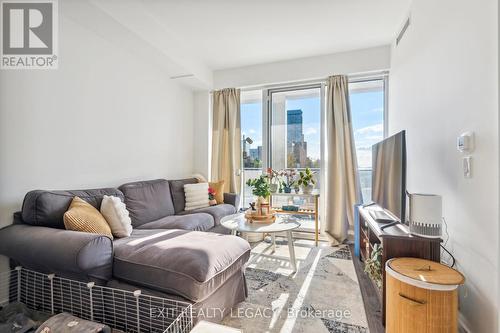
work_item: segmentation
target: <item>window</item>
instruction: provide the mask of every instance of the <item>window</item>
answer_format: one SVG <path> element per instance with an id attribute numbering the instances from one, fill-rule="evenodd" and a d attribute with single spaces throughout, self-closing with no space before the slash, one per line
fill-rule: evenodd
<path id="1" fill-rule="evenodd" d="M 324 93 L 321 84 L 307 86 L 287 87 L 277 89 L 246 91 L 241 92 L 241 109 L 243 184 L 250 178 L 256 178 L 268 167 L 278 170 L 289 169 L 301 170 L 308 167 L 316 172 L 316 188 L 320 190 L 321 140 L 321 120 L 324 115 L 323 105 Z M 362 193 L 364 202 L 371 202 L 371 146 L 384 138 L 385 78 L 350 81 L 349 86 L 351 111 Z M 243 204 L 245 208 L 254 200 L 251 189 L 243 185 Z M 263 93 L 269 97 L 269 110 L 263 110 Z"/>
<path id="2" fill-rule="evenodd" d="M 304 169 L 307 167 L 318 170 L 320 166 L 320 158 L 321 98 L 320 100 L 321 91 L 320 87 L 306 89 L 299 89 L 275 92 L 271 91 L 272 110 L 271 111 L 271 162 L 272 169 Z"/>
<path id="3" fill-rule="evenodd" d="M 349 83 L 350 102 L 354 136 L 357 156 L 361 187 L 363 196 L 363 202 L 367 203 L 371 201 L 371 173 L 372 161 L 371 146 L 384 138 L 384 127 L 385 83 L 383 79 L 376 79 Z"/>
<path id="4" fill-rule="evenodd" d="M 256 90 L 254 91 L 245 91 L 241 92 L 241 121 L 242 143 L 242 161 L 243 169 L 242 173 L 243 191 L 243 207 L 247 207 L 250 202 L 254 201 L 251 189 L 245 184 L 248 179 L 255 178 L 261 174 L 263 169 L 263 147 L 262 96 L 262 90 Z"/>

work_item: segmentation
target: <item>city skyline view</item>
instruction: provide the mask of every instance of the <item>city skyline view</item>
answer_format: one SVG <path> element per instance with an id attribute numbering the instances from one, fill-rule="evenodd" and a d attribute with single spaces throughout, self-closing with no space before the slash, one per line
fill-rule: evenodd
<path id="1" fill-rule="evenodd" d="M 351 117 L 352 117 L 354 137 L 357 153 L 358 167 L 361 169 L 371 169 L 371 146 L 383 139 L 384 93 L 382 87 L 381 89 L 363 90 L 351 89 L 350 94 Z M 297 110 L 301 110 L 303 119 L 302 126 L 302 131 L 304 138 L 304 142 L 307 142 L 307 156 L 313 160 L 319 160 L 320 156 L 320 112 L 318 112 L 320 105 L 320 99 L 316 97 L 308 98 L 286 99 L 286 111 Z M 247 145 L 248 152 L 254 159 L 259 150 L 258 146 L 262 147 L 262 105 L 260 101 L 256 101 L 251 103 L 241 103 L 241 115 L 242 135 L 249 137 L 253 140 L 253 145 Z"/>

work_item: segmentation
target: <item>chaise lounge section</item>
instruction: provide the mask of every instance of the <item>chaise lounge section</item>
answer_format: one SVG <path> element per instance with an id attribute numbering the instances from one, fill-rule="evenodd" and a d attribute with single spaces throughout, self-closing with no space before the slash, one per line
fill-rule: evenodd
<path id="1" fill-rule="evenodd" d="M 14 224 L 0 230 L 0 253 L 9 257 L 13 263 L 44 273 L 54 273 L 63 277 L 84 281 L 93 281 L 99 284 L 130 290 L 140 289 L 147 293 L 188 301 L 194 304 L 195 312 L 214 308 L 229 309 L 246 298 L 246 283 L 244 275 L 244 266 L 250 255 L 250 245 L 242 239 L 228 234 L 219 224 L 220 218 L 236 212 L 237 195 L 226 194 L 229 203 L 186 212 L 182 185 L 197 181 L 190 179 L 170 181 L 159 179 L 125 184 L 117 188 L 65 191 L 32 191 L 26 194 L 21 212 L 15 213 Z M 130 236 L 112 240 L 104 235 L 65 230 L 63 216 L 74 196 L 78 196 L 99 209 L 103 195 L 117 196 L 126 203 L 134 228 Z M 212 319 L 220 320 L 220 316 Z"/>

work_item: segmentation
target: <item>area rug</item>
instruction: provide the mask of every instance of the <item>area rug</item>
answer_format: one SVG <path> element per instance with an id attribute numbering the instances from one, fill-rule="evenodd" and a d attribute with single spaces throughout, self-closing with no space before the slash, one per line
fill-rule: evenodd
<path id="1" fill-rule="evenodd" d="M 315 247 L 313 241 L 299 240 L 294 241 L 298 269 L 295 274 L 291 268 L 287 241 L 278 237 L 276 250 L 273 255 L 268 242 L 264 241 L 253 245 L 252 256 L 246 271 L 249 295 L 247 299 L 234 308 L 224 320 L 223 324 L 250 333 L 278 332 L 282 333 L 299 332 L 330 333 L 368 333 L 366 317 L 361 294 L 351 256 L 348 246 L 331 247 L 325 244 Z"/>

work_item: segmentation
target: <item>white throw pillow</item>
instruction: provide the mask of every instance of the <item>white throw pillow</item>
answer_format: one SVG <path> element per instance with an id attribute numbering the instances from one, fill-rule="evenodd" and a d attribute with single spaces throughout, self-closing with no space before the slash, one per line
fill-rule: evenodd
<path id="1" fill-rule="evenodd" d="M 188 184 L 184 185 L 185 198 L 186 198 L 185 210 L 192 210 L 202 208 L 209 207 L 208 191 L 209 183 L 197 183 L 195 184 Z"/>
<path id="2" fill-rule="evenodd" d="M 114 196 L 110 196 L 104 195 L 103 198 L 100 209 L 101 214 L 102 214 L 108 223 L 111 229 L 113 236 L 120 238 L 130 236 L 133 228 L 132 227 L 131 218 L 129 217 L 129 213 L 126 207 L 125 203 L 123 203 L 119 197 Z"/>

